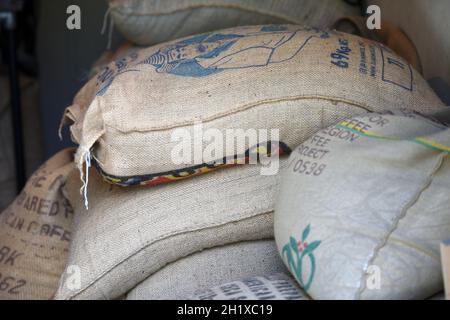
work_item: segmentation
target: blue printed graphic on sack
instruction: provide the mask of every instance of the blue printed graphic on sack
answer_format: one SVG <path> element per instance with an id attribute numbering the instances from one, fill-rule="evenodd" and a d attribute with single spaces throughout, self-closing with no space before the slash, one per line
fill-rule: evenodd
<path id="1" fill-rule="evenodd" d="M 290 30 L 285 26 L 281 25 L 262 26 L 258 31 L 245 34 L 235 33 L 209 33 L 196 36 L 174 43 L 162 48 L 141 63 L 153 65 L 158 73 L 167 73 L 181 76 L 196 77 L 202 77 L 217 73 L 225 70 L 258 67 L 263 67 L 273 63 L 280 63 L 290 60 L 298 54 L 312 37 L 328 38 L 330 34 L 314 29 L 310 29 L 306 31 L 314 31 L 319 35 L 313 35 L 305 38 L 304 29 Z"/>
<path id="2" fill-rule="evenodd" d="M 97 93 L 98 97 L 104 95 L 116 77 L 126 72 L 139 72 L 139 69 L 131 69 L 130 66 L 150 65 L 156 68 L 155 72 L 187 77 L 204 77 L 228 70 L 261 67 L 285 62 L 297 56 L 312 38 L 328 39 L 331 33 L 314 28 L 300 28 L 290 29 L 284 25 L 268 25 L 257 28 L 253 27 L 243 28 L 234 33 L 207 33 L 195 36 L 169 44 L 136 64 L 127 63 L 124 67 L 116 66 L 115 70 L 106 70 L 99 76 L 101 85 Z"/>

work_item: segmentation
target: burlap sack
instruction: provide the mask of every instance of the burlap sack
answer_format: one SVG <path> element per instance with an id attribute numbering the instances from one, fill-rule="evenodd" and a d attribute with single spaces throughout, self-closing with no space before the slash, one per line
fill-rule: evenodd
<path id="1" fill-rule="evenodd" d="M 235 281 L 217 286 L 209 289 L 196 291 L 193 295 L 189 296 L 189 299 L 194 300 L 308 300 L 310 299 L 297 284 L 294 279 L 284 274 L 277 274 L 272 276 L 258 277 L 252 277 L 239 281 Z M 445 293 L 442 292 L 425 300 L 445 300 Z"/>
<path id="2" fill-rule="evenodd" d="M 70 205 L 61 192 L 61 187 L 64 183 L 70 171 L 76 170 L 73 161 L 74 149 L 65 149 L 54 156 L 42 165 L 29 180 L 21 194 L 17 198 L 0 216 L 0 299 L 49 299 L 53 297 L 58 286 L 58 282 L 64 269 L 71 235 L 71 225 L 73 217 L 73 211 Z"/>
<path id="3" fill-rule="evenodd" d="M 193 137 L 195 125 L 201 120 L 204 130 L 217 129 L 225 136 L 226 129 L 278 129 L 281 142 L 289 148 L 294 148 L 319 129 L 330 125 L 343 118 L 371 111 L 401 108 L 430 112 L 442 108 L 442 103 L 415 70 L 384 46 L 352 35 L 303 28 L 293 25 L 273 25 L 229 29 L 201 35 L 141 50 L 113 64 L 85 86 L 77 96 L 73 105 L 67 109 L 65 122 L 74 122 L 71 128 L 73 138 L 80 146 L 75 158 L 81 171 L 83 161 L 90 160 L 110 182 L 124 185 L 161 183 L 191 176 L 210 169 L 205 163 L 173 164 L 172 151 L 181 143 L 172 137 L 175 129 L 185 129 Z M 224 150 L 225 156 L 234 156 L 234 150 Z M 192 153 L 199 147 L 191 143 Z M 202 151 L 207 150 L 208 144 L 204 142 Z"/>
<path id="4" fill-rule="evenodd" d="M 449 199 L 450 167 L 450 129 L 425 117 L 404 111 L 393 114 L 372 114 L 343 121 L 316 134 L 292 152 L 288 169 L 283 173 L 280 194 L 277 200 L 275 218 L 275 235 L 277 244 L 284 261 L 304 289 L 313 299 L 424 299 L 443 290 L 443 285 L 439 252 L 439 244 L 450 235 L 450 203 Z"/>
<path id="5" fill-rule="evenodd" d="M 273 274 L 287 272 L 280 258 L 274 241 L 270 240 L 244 242 L 208 249 L 182 258 L 166 266 L 138 285 L 126 295 L 128 300 L 170 300 L 187 299 L 189 295 L 199 290 L 203 290 L 229 282 L 249 277 L 256 274 Z"/>
<path id="6" fill-rule="evenodd" d="M 189 297 L 192 300 L 309 300 L 309 298 L 298 286 L 294 279 L 282 273 L 266 276 L 257 276 L 249 277 L 240 281 L 235 281 L 221 284 L 221 285 L 204 290 L 199 290 Z"/>
<path id="7" fill-rule="evenodd" d="M 81 287 L 72 291 L 67 285 L 64 277 L 57 294 L 57 299 L 105 299 L 116 298 L 129 291 L 138 284 L 166 265 L 188 255 L 207 248 L 248 240 L 270 239 L 273 235 L 273 207 L 279 181 L 278 175 L 266 176 L 260 175 L 260 166 L 248 165 L 229 169 L 172 184 L 152 188 L 130 187 L 126 188 L 105 184 L 94 171 L 90 176 L 89 197 L 93 199 L 87 212 L 79 192 L 81 184 L 78 174 L 71 175 L 66 185 L 66 193 L 76 212 L 73 239 L 70 250 L 68 265 L 75 265 L 80 269 L 81 279 Z M 283 167 L 287 160 L 282 160 Z"/>
<path id="8" fill-rule="evenodd" d="M 340 0 L 276 0 L 211 0 L 109 0 L 110 12 L 116 27 L 126 38 L 134 43 L 142 45 L 151 45 L 186 36 L 226 28 L 245 25 L 253 25 L 277 23 L 290 23 L 325 28 L 330 26 L 337 18 L 348 15 L 356 15 L 360 13 L 360 7 L 348 4 Z"/>
<path id="9" fill-rule="evenodd" d="M 446 240 L 441 243 L 441 248 L 440 252 L 443 278 L 444 284 L 445 293 L 444 295 L 447 300 L 450 300 L 450 240 Z"/>
<path id="10" fill-rule="evenodd" d="M 298 286 L 294 279 L 284 274 L 276 274 L 272 276 L 258 277 L 250 277 L 241 281 L 235 281 L 208 289 L 204 290 L 199 290 L 189 297 L 192 300 L 273 300 L 309 300 L 310 298 Z M 445 300 L 445 293 L 442 292 L 425 300 Z"/>
<path id="11" fill-rule="evenodd" d="M 381 21 L 381 28 L 371 30 L 367 28 L 367 17 L 354 16 L 352 17 L 342 17 L 335 22 L 333 28 L 337 30 L 353 34 L 382 43 L 391 49 L 397 54 L 403 58 L 419 72 L 422 73 L 422 66 L 420 58 L 416 48 L 414 44 L 401 28 L 389 21 Z"/>
<path id="12" fill-rule="evenodd" d="M 101 54 L 101 55 L 94 63 L 91 68 L 89 72 L 89 79 L 95 76 L 107 67 L 111 62 L 120 60 L 127 57 L 131 55 L 135 52 L 142 48 L 135 46 L 128 42 L 125 42 L 116 49 L 115 51 L 107 50 Z"/>

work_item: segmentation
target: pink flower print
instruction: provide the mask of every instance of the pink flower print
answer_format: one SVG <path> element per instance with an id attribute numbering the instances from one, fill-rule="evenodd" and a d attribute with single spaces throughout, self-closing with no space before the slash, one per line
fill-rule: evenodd
<path id="1" fill-rule="evenodd" d="M 303 252 L 303 250 L 304 250 L 308 247 L 308 243 L 307 242 L 303 242 L 303 244 L 300 240 L 298 243 L 298 250 L 299 252 Z"/>

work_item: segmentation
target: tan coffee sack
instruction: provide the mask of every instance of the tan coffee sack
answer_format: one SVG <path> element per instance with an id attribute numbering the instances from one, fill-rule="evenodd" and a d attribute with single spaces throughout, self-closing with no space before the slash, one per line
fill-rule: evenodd
<path id="1" fill-rule="evenodd" d="M 240 280 L 222 284 L 203 290 L 199 290 L 193 293 L 189 298 L 191 300 L 311 300 L 299 287 L 293 278 L 283 273 L 279 273 L 265 276 L 253 276 Z"/>
<path id="2" fill-rule="evenodd" d="M 127 300 L 183 300 L 196 291 L 208 289 L 215 286 L 249 277 L 258 274 L 265 274 L 286 273 L 287 271 L 279 256 L 274 240 L 261 240 L 259 241 L 246 241 L 208 249 L 189 255 L 169 264 L 140 283 L 127 294 Z"/>
<path id="3" fill-rule="evenodd" d="M 71 235 L 71 226 L 73 215 L 72 208 L 61 192 L 61 188 L 70 172 L 74 170 L 73 155 L 75 150 L 73 148 L 63 150 L 44 163 L 30 178 L 21 194 L 16 199 L 0 216 L 0 299 L 49 299 L 53 297 L 57 289 L 59 280 L 64 269 Z"/>
<path id="4" fill-rule="evenodd" d="M 139 45 L 151 45 L 186 36 L 220 29 L 245 25 L 251 25 L 289 23 L 312 26 L 320 28 L 330 27 L 337 18 L 348 15 L 356 15 L 360 13 L 360 6 L 352 5 L 340 0 L 323 0 L 319 1 L 313 0 L 248 0 L 244 1 L 236 0 L 120 0 L 109 0 L 110 13 L 118 30 L 129 40 Z"/>
<path id="5" fill-rule="evenodd" d="M 442 269 L 444 284 L 445 294 L 445 298 L 446 300 L 450 300 L 450 241 L 446 239 L 441 245 L 441 253 Z"/>
<path id="6" fill-rule="evenodd" d="M 176 129 L 185 130 L 193 136 L 195 125 L 201 122 L 204 130 L 217 129 L 225 135 L 226 129 L 278 129 L 280 141 L 292 149 L 318 130 L 347 117 L 373 111 L 391 110 L 401 108 L 420 111 L 425 113 L 439 110 L 443 105 L 422 77 L 412 67 L 381 44 L 343 33 L 302 28 L 293 24 L 233 28 L 195 36 L 141 50 L 111 65 L 85 87 L 76 98 L 75 104 L 67 109 L 67 122 L 73 122 L 71 129 L 74 140 L 80 144 L 76 157 L 79 168 L 89 157 L 113 183 L 130 184 L 145 184 L 145 177 L 190 168 L 193 164 L 174 164 L 171 152 L 181 143 L 172 137 Z M 225 150 L 226 157 L 234 155 L 233 150 Z M 89 96 L 96 91 L 96 97 Z"/>
<path id="7" fill-rule="evenodd" d="M 424 299 L 443 291 L 440 251 L 440 243 L 447 238 L 450 231 L 450 203 L 448 195 L 450 179 L 450 128 L 420 115 L 404 111 L 381 114 L 375 113 L 345 120 L 318 132 L 292 152 L 288 168 L 284 173 L 275 212 L 275 239 L 284 261 L 305 291 L 314 299 Z"/>
<path id="8" fill-rule="evenodd" d="M 66 184 L 66 193 L 75 210 L 74 233 L 69 255 L 68 265 L 79 266 L 81 285 L 78 289 L 71 286 L 69 273 L 63 278 L 57 294 L 57 299 L 113 299 L 123 295 L 150 276 L 168 264 L 201 250 L 242 241 L 269 239 L 273 238 L 273 211 L 275 195 L 278 189 L 279 179 L 278 175 L 260 175 L 260 165 L 246 165 L 228 169 L 171 184 L 152 188 L 132 187 L 125 188 L 104 183 L 99 175 L 92 171 L 89 177 L 90 183 L 88 197 L 92 199 L 87 212 L 79 192 L 81 185 L 78 173 L 73 173 Z M 280 161 L 282 167 L 286 165 L 286 158 Z"/>

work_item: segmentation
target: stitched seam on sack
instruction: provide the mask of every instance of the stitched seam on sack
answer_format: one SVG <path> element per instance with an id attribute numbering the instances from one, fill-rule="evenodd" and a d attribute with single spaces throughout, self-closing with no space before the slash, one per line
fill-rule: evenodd
<path id="1" fill-rule="evenodd" d="M 253 7 L 245 7 L 238 4 L 216 4 L 204 4 L 190 5 L 185 7 L 179 8 L 164 12 L 145 13 L 141 13 L 133 12 L 122 7 L 118 6 L 111 6 L 111 9 L 119 14 L 127 15 L 127 18 L 132 17 L 159 17 L 174 14 L 180 13 L 191 10 L 206 9 L 222 8 L 225 9 L 236 9 L 241 11 L 245 11 L 258 14 L 276 18 L 290 23 L 297 24 L 299 23 L 299 21 L 282 14 L 276 14 L 273 12 L 262 10 Z"/>
<path id="2" fill-rule="evenodd" d="M 245 111 L 262 105 L 289 101 L 310 100 L 325 100 L 330 102 L 341 103 L 345 103 L 361 108 L 368 112 L 373 112 L 374 108 L 368 105 L 365 105 L 354 101 L 341 98 L 324 96 L 292 96 L 294 97 L 279 98 L 262 100 L 257 102 L 252 103 L 240 106 L 232 110 L 215 114 L 209 117 L 200 120 L 203 122 L 208 122 Z M 162 131 L 169 130 L 180 127 L 187 126 L 195 124 L 195 120 L 189 120 L 170 125 L 166 125 L 158 127 L 151 128 L 137 129 L 126 130 L 115 127 L 105 122 L 105 126 L 116 130 L 123 133 L 136 132 Z"/>
<path id="3" fill-rule="evenodd" d="M 371 266 L 378 256 L 379 252 L 387 245 L 390 237 L 395 232 L 399 225 L 400 221 L 406 217 L 409 211 L 420 199 L 422 195 L 431 185 L 433 181 L 434 176 L 439 170 L 442 166 L 445 158 L 448 154 L 442 152 L 439 157 L 438 161 L 431 171 L 425 184 L 418 191 L 410 201 L 406 205 L 402 210 L 402 212 L 395 221 L 392 228 L 386 233 L 386 235 L 380 243 L 374 250 L 372 257 L 368 261 L 366 268 L 363 272 L 360 281 L 360 286 L 355 296 L 355 300 L 361 300 L 362 295 L 366 289 L 366 280 L 367 268 Z"/>
<path id="4" fill-rule="evenodd" d="M 75 298 L 94 285 L 102 278 L 109 273 L 114 269 L 123 263 L 145 250 L 150 246 L 160 241 L 173 236 L 177 236 L 207 229 L 211 229 L 213 228 L 220 227 L 240 221 L 249 220 L 256 217 L 266 215 L 274 212 L 273 210 L 260 213 L 255 214 L 244 218 L 234 217 L 227 221 L 223 221 L 218 223 L 212 223 L 196 226 L 198 227 L 194 229 L 184 228 L 175 232 L 171 232 L 160 236 L 151 240 L 146 245 L 139 249 L 134 252 L 121 261 L 115 264 L 107 270 L 100 274 L 96 279 L 91 281 L 82 289 L 81 289 L 64 300 L 70 300 Z"/>
<path id="5" fill-rule="evenodd" d="M 390 240 L 391 241 L 403 246 L 413 248 L 427 255 L 433 259 L 437 260 L 435 261 L 440 261 L 440 257 L 432 252 L 414 244 L 391 235 Z M 370 229 L 362 231 L 354 230 L 349 229 L 351 228 L 335 228 L 336 233 L 337 232 L 344 232 L 350 231 L 354 233 L 356 235 L 363 236 L 376 237 L 376 235 L 372 232 L 370 232 Z"/>

